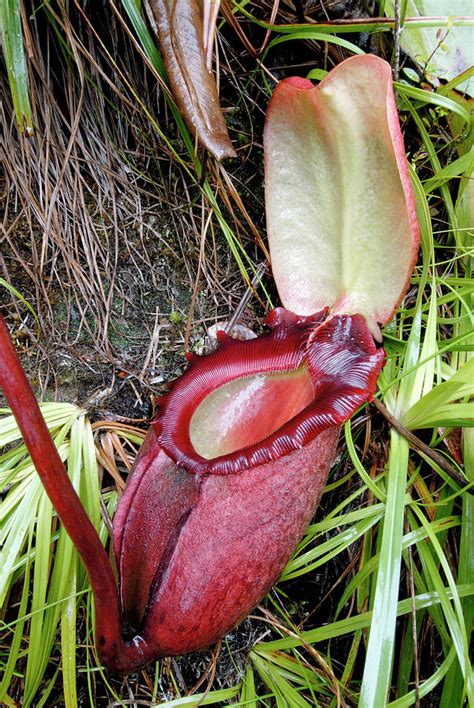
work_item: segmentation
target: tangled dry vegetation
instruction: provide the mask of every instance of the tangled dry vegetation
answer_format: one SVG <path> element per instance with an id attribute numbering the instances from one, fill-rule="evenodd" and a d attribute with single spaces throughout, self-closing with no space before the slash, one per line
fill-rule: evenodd
<path id="1" fill-rule="evenodd" d="M 29 355 L 29 364 L 43 395 L 49 396 L 58 387 L 68 399 L 85 403 L 91 395 L 112 411 L 117 389 L 121 391 L 117 407 L 123 415 L 140 411 L 154 386 L 176 374 L 175 352 L 182 352 L 184 339 L 201 340 L 208 326 L 234 310 L 246 287 L 211 217 L 211 206 L 201 194 L 192 163 L 183 151 L 182 142 L 163 101 L 164 82 L 148 67 L 122 14 L 114 4 L 84 11 L 48 6 L 47 12 L 38 11 L 25 23 L 34 129 L 32 136 L 19 135 L 13 115 L 6 75 L 2 72 L 2 127 L 5 140 L 2 277 L 33 305 L 38 321 L 4 288 L 1 296 L 18 343 Z M 232 177 L 225 167 L 211 177 L 218 193 L 224 193 L 233 232 L 256 259 L 255 237 L 238 209 L 243 185 L 261 225 L 263 221 L 260 166 L 255 165 L 252 121 L 261 119 L 264 107 L 252 112 L 242 84 L 247 80 L 227 43 L 229 90 L 246 102 L 235 128 L 247 154 L 232 169 Z M 126 390 L 131 409 L 123 412 L 123 396 Z"/>

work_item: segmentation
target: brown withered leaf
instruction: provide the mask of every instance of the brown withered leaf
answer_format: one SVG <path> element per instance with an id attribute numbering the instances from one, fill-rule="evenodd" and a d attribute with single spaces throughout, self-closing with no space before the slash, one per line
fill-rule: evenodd
<path id="1" fill-rule="evenodd" d="M 219 160 L 236 156 L 229 137 L 220 105 L 216 86 L 212 73 L 207 69 L 203 37 L 203 21 L 198 0 L 150 0 L 149 4 L 156 21 L 160 46 L 172 91 L 179 109 L 192 133 L 197 135 L 199 142 Z"/>
<path id="2" fill-rule="evenodd" d="M 443 441 L 445 445 L 457 463 L 461 466 L 463 466 L 463 461 L 462 428 L 454 428 L 444 437 Z M 439 431 L 441 435 L 444 435 L 446 429 L 441 427 L 440 426 Z"/>

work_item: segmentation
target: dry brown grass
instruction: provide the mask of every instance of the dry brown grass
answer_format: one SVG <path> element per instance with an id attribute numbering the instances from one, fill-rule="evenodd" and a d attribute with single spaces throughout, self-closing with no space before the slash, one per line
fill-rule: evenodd
<path id="1" fill-rule="evenodd" d="M 174 373 L 173 353 L 203 336 L 206 328 L 235 307 L 245 287 L 218 231 L 208 200 L 202 195 L 161 95 L 162 88 L 138 51 L 136 41 L 113 2 L 109 8 L 97 8 L 87 14 L 72 5 L 68 12 L 55 4 L 39 11 L 25 24 L 31 98 L 35 131 L 30 139 L 17 133 L 5 73 L 0 78 L 4 99 L 0 115 L 4 166 L 1 276 L 20 291 L 37 311 L 42 336 L 36 341 L 34 320 L 7 290 L 0 290 L 0 295 L 11 328 L 22 348 L 42 352 L 33 367 L 33 356 L 29 359 L 43 393 L 55 381 L 61 396 L 61 369 L 73 365 L 89 371 L 99 388 L 104 364 L 139 387 L 136 392 L 153 389 L 153 382 Z M 208 165 L 210 177 L 240 241 L 255 241 L 262 247 L 262 238 L 238 195 L 252 170 L 250 184 L 261 171 L 259 147 L 254 144 L 250 107 L 241 92 L 244 119 L 250 133 L 242 129 L 245 157 L 233 172 Z M 221 76 L 236 83 L 232 90 L 241 91 L 229 58 L 230 47 L 222 45 Z M 162 354 L 169 354 L 170 361 L 163 371 Z M 170 137 L 172 149 L 163 139 L 162 130 Z"/>

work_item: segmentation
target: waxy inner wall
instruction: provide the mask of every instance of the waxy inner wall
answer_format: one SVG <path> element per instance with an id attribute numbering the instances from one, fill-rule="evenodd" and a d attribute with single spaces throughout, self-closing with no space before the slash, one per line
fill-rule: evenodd
<path id="1" fill-rule="evenodd" d="M 314 398 L 314 387 L 309 372 L 304 365 L 294 371 L 278 373 L 261 373 L 254 376 L 236 379 L 212 392 L 198 407 L 192 417 L 190 424 L 190 435 L 192 444 L 197 453 L 207 459 L 225 455 L 263 440 L 308 406 Z"/>

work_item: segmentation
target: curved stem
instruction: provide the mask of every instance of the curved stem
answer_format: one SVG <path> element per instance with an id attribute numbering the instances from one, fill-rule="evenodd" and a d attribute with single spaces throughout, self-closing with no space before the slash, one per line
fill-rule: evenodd
<path id="1" fill-rule="evenodd" d="M 105 550 L 72 485 L 49 432 L 33 392 L 9 336 L 4 320 L 0 314 L 0 386 L 15 417 L 27 448 L 45 489 L 59 517 L 76 548 L 87 571 L 95 599 L 96 613 L 96 640 L 100 660 L 110 670 L 124 672 L 131 671 L 145 663 L 142 643 L 138 638 L 127 644 L 122 638 L 120 604 L 116 580 Z"/>

